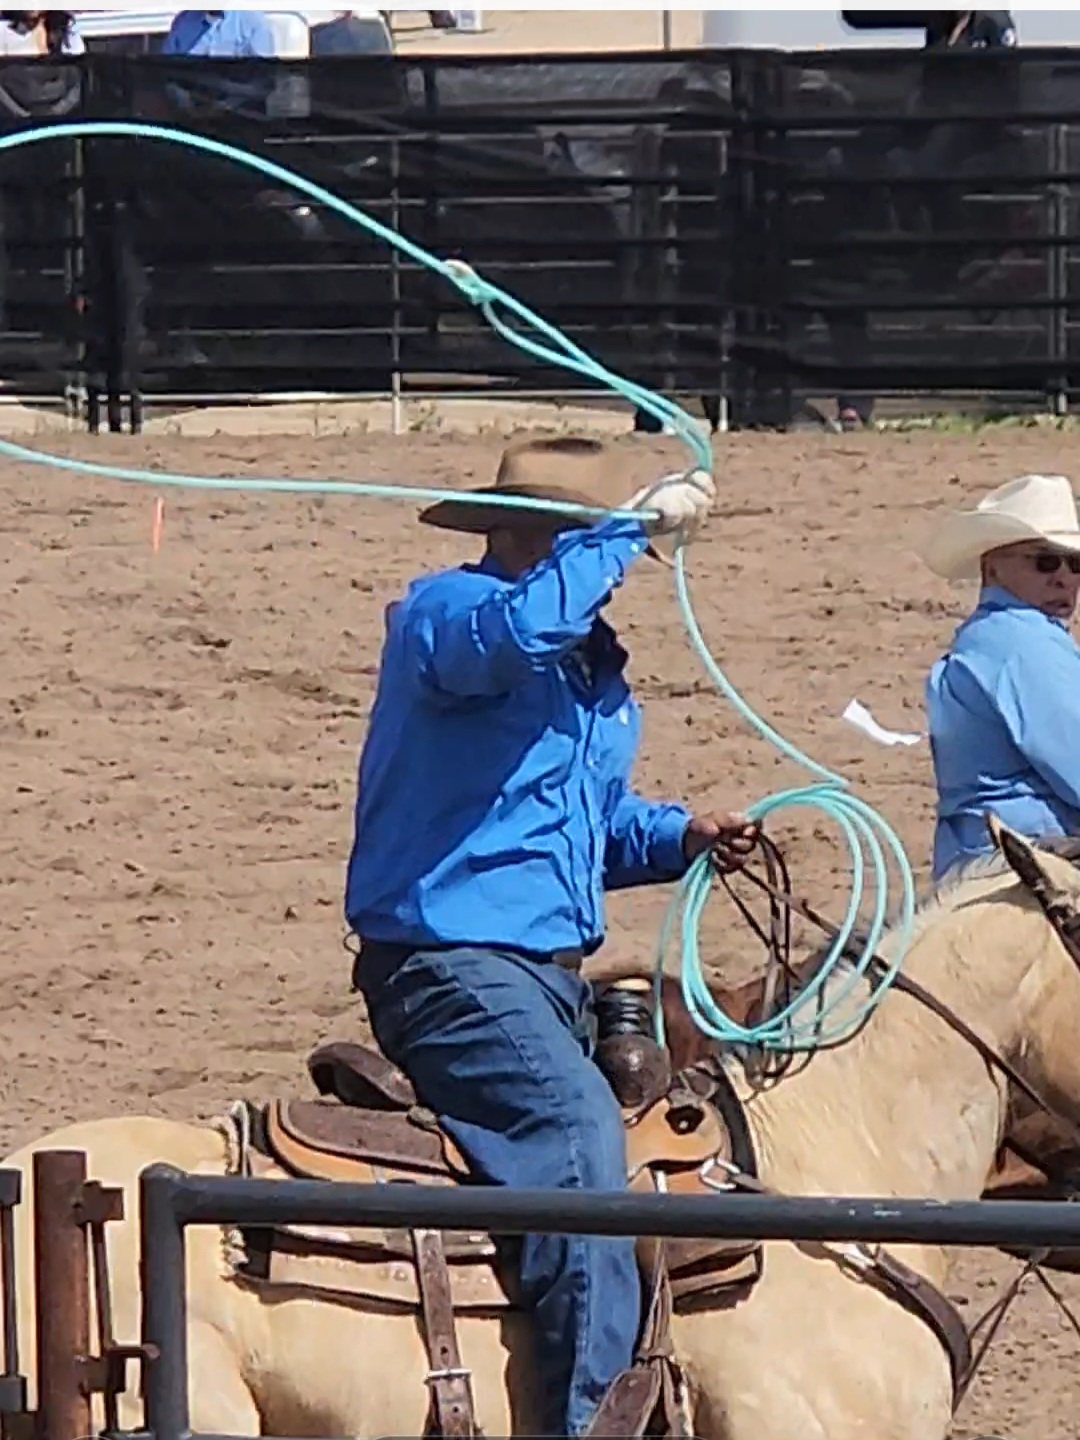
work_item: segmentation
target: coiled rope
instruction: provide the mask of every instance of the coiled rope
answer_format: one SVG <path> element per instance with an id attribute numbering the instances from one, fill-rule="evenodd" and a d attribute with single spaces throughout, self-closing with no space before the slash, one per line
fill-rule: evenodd
<path id="1" fill-rule="evenodd" d="M 696 619 L 687 586 L 683 543 L 677 544 L 674 556 L 676 599 L 692 645 L 713 682 L 744 720 L 782 754 L 819 778 L 817 784 L 773 793 L 749 807 L 749 817 L 759 821 L 785 810 L 807 809 L 819 812 L 838 827 L 849 849 L 852 893 L 842 925 L 817 976 L 785 1009 L 756 1025 L 739 1026 L 716 1004 L 709 990 L 699 944 L 700 920 L 711 890 L 713 869 L 706 854 L 697 858 L 678 887 L 662 927 L 657 958 L 657 986 L 676 922 L 681 936 L 681 985 L 688 1009 L 699 1029 L 715 1040 L 787 1053 L 840 1042 L 859 1029 L 900 969 L 910 938 L 915 906 L 914 880 L 902 843 L 882 815 L 849 793 L 848 783 L 807 756 L 754 711 L 731 684 L 709 650 Z M 330 209 L 439 275 L 475 306 L 503 339 L 545 363 L 571 370 L 603 385 L 664 423 L 689 447 L 693 468 L 712 471 L 711 445 L 702 428 L 676 403 L 611 371 L 538 314 L 460 261 L 440 259 L 323 186 L 272 160 L 205 135 L 147 123 L 126 121 L 81 121 L 50 125 L 0 137 L 0 152 L 55 140 L 87 138 L 134 138 L 175 144 L 252 170 Z M 413 501 L 462 500 L 459 492 L 349 481 L 207 477 L 105 465 L 53 455 L 0 439 L 0 453 L 12 459 L 137 484 L 205 489 L 359 496 Z M 886 923 L 889 906 L 889 852 L 900 875 L 899 940 L 890 959 L 888 974 L 869 995 L 849 1004 L 852 992 L 865 979 Z M 874 890 L 873 912 L 864 942 L 852 950 L 859 957 L 841 983 L 830 984 L 844 961 L 869 882 Z M 513 497 L 492 497 L 511 508 L 568 511 L 596 517 L 631 514 Z"/>

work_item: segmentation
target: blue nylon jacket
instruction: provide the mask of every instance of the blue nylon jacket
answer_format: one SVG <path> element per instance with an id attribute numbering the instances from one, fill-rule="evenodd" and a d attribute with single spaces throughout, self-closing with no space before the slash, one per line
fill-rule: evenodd
<path id="1" fill-rule="evenodd" d="M 936 879 L 955 864 L 993 849 L 983 812 L 992 810 L 1007 826 L 1029 837 L 1080 833 L 1080 649 L 1064 624 L 997 587 L 985 587 L 975 612 L 958 628 L 950 652 L 933 665 L 927 684 L 928 723 L 938 794 L 933 870 Z"/>
<path id="2" fill-rule="evenodd" d="M 681 845 L 690 814 L 682 805 L 650 803 L 631 792 L 628 781 L 639 743 L 640 714 L 623 677 L 627 657 L 599 612 L 648 542 L 640 522 L 620 518 L 559 535 L 551 556 L 515 581 L 504 577 L 491 559 L 418 579 L 389 610 L 379 681 L 359 768 L 354 841 L 347 872 L 345 910 L 350 929 L 366 939 L 406 945 L 477 944 L 547 953 L 566 948 L 594 949 L 604 937 L 604 890 L 680 878 L 687 868 Z"/>

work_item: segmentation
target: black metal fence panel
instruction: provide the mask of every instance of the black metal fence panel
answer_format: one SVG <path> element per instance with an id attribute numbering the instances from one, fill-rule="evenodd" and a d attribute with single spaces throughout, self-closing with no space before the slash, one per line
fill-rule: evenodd
<path id="1" fill-rule="evenodd" d="M 285 64 L 97 55 L 66 63 L 7 61 L 0 65 L 0 130 L 61 119 L 138 120 L 220 139 L 295 170 L 441 257 L 462 258 L 545 317 L 611 368 L 670 393 L 725 396 L 735 424 L 785 423 L 804 394 L 962 390 L 1070 398 L 1080 372 L 1075 307 L 1080 179 L 1080 57 L 1068 50 L 1001 53 L 703 51 L 590 57 L 358 57 Z M 511 347 L 441 278 L 324 205 L 236 164 L 150 139 L 88 137 L 0 154 L 0 377 L 9 390 L 201 395 L 298 391 L 571 390 L 592 384 Z"/>
<path id="2" fill-rule="evenodd" d="M 604 61 L 403 61 L 371 58 L 298 65 L 98 60 L 93 73 L 94 113 L 197 129 L 298 171 L 439 256 L 463 258 L 615 367 L 648 382 L 694 388 L 715 379 L 724 301 L 703 261 L 733 227 L 722 200 L 730 101 L 688 93 L 685 65 L 664 58 L 615 68 Z M 132 342 L 124 361 L 144 391 L 195 387 L 203 391 L 330 389 L 388 391 L 395 371 L 415 386 L 430 378 L 566 389 L 575 382 L 506 344 L 443 280 L 339 215 L 237 166 L 148 140 L 88 141 L 113 179 L 113 203 L 122 214 L 123 279 Z"/>
<path id="3" fill-rule="evenodd" d="M 927 391 L 972 390 L 1067 396 L 1076 385 L 1075 342 L 1070 299 L 1075 270 L 1077 180 L 1069 165 L 1080 129 L 1080 108 L 1075 104 L 1080 58 L 1071 53 L 924 55 L 794 57 L 783 66 L 783 94 L 774 112 L 757 117 L 762 125 L 776 123 L 784 137 L 784 183 L 772 200 L 785 218 L 785 287 L 775 306 L 785 376 L 793 383 Z"/>

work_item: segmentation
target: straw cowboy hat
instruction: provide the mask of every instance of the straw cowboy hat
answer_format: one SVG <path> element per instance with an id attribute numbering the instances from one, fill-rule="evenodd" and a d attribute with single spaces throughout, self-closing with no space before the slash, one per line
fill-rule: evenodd
<path id="1" fill-rule="evenodd" d="M 951 515 L 924 543 L 920 556 L 933 572 L 950 581 L 979 580 L 982 557 L 993 549 L 1035 539 L 1057 550 L 1080 552 L 1080 522 L 1071 484 L 1066 477 L 1031 474 L 1010 481 L 987 494 L 974 509 Z"/>
<path id="2" fill-rule="evenodd" d="M 531 439 L 513 443 L 504 451 L 493 485 L 468 492 L 469 500 L 440 502 L 421 512 L 420 523 L 460 532 L 485 534 L 498 527 L 551 518 L 555 511 L 483 503 L 486 496 L 515 496 L 608 510 L 626 507 L 633 492 L 620 456 L 605 442 L 582 437 L 557 437 L 549 439 Z M 587 527 L 599 522 L 600 515 L 584 515 L 568 510 L 563 521 L 568 526 Z"/>

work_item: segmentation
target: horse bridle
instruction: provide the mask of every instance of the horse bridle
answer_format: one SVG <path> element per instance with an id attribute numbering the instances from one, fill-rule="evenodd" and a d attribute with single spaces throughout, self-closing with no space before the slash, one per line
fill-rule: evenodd
<path id="1" fill-rule="evenodd" d="M 771 1008 L 778 990 L 783 987 L 785 1004 L 790 998 L 792 985 L 801 979 L 790 962 L 791 916 L 796 915 L 834 941 L 841 936 L 840 928 L 792 894 L 787 864 L 777 844 L 762 833 L 758 838 L 767 878 L 752 871 L 743 859 L 717 847 L 720 878 L 736 906 L 766 947 L 769 959 L 766 976 L 764 1005 Z M 1058 1110 L 1010 1063 L 953 1011 L 920 984 L 901 972 L 891 978 L 891 987 L 917 1001 L 967 1042 L 979 1055 L 991 1072 L 1000 1074 L 1043 1113 L 1064 1127 L 1080 1147 L 1080 1125 Z M 1003 831 L 1000 842 L 1004 856 L 1018 878 L 1032 894 L 1079 972 L 1080 968 L 1080 916 L 1053 899 L 1041 872 L 1025 848 Z M 770 899 L 770 919 L 767 933 L 742 899 L 731 888 L 730 877 L 737 872 Z M 871 955 L 867 969 L 882 983 L 887 981 L 892 968 L 876 953 Z M 1032 1163 L 1031 1157 L 1006 1138 L 1004 1142 L 1026 1163 Z M 859 959 L 849 944 L 844 951 L 848 958 Z M 1036 1167 L 1052 1178 L 1040 1161 Z"/>
<path id="2" fill-rule="evenodd" d="M 1079 1332 L 1080 1322 L 1041 1273 L 1042 1252 L 1033 1254 L 1002 1300 L 996 1301 L 971 1330 L 951 1300 L 935 1286 L 879 1246 L 875 1252 L 856 1244 L 840 1257 L 883 1292 L 923 1320 L 943 1343 L 952 1373 L 954 1415 L 980 1369 L 1002 1321 L 1028 1273 L 1035 1273 Z M 803 977 L 790 962 L 791 918 L 795 914 L 835 942 L 841 936 L 839 928 L 792 894 L 788 867 L 777 845 L 761 833 L 757 839 L 766 872 L 765 878 L 747 867 L 746 860 L 716 847 L 714 865 L 731 899 L 766 948 L 768 959 L 762 1002 L 766 1014 L 775 1013 L 778 993 L 785 1007 Z M 1012 1065 L 947 1006 L 917 982 L 893 969 L 875 952 L 867 965 L 872 977 L 909 996 L 942 1021 L 977 1052 L 991 1075 L 1000 1075 L 1080 1143 L 1080 1126 L 1056 1110 Z M 1080 972 L 1080 917 L 1052 899 L 1044 878 L 1026 850 L 1003 831 L 1000 842 L 1005 858 L 1036 901 Z M 766 930 L 732 888 L 731 877 L 738 872 L 769 898 L 770 921 Z M 1038 1160 L 1005 1135 L 1002 1143 L 1054 1184 L 1053 1167 Z M 782 1074 L 794 1058 L 794 1053 L 770 1059 L 772 1075 Z M 759 1180 L 740 1177 L 733 1186 L 770 1192 Z M 987 1322 L 992 1322 L 974 1354 L 971 1342 Z M 850 943 L 843 949 L 844 958 L 859 959 Z M 874 1011 L 870 1009 L 859 1028 L 865 1027 Z"/>

